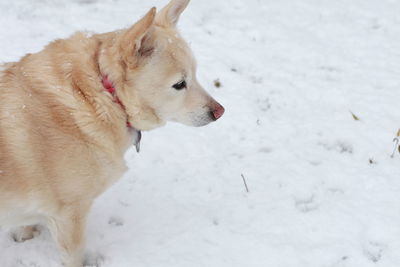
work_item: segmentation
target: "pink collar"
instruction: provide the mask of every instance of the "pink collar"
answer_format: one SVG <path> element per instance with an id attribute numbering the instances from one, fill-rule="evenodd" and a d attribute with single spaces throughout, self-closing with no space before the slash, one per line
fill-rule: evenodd
<path id="1" fill-rule="evenodd" d="M 126 109 L 124 105 L 120 100 L 116 94 L 116 90 L 111 81 L 109 80 L 107 75 L 103 75 L 102 78 L 102 83 L 104 87 L 113 97 L 115 103 L 119 104 L 125 113 L 126 113 Z M 140 151 L 141 131 L 134 128 L 128 120 L 128 114 L 126 124 L 130 133 L 133 135 L 134 142 L 136 149 L 137 153 L 138 152 Z"/>
<path id="2" fill-rule="evenodd" d="M 126 109 L 125 107 L 116 94 L 116 90 L 111 81 L 109 80 L 107 75 L 104 75 L 102 78 L 102 83 L 105 89 L 113 96 L 114 100 L 114 102 L 118 103 L 124 111 L 126 114 Z M 128 128 L 132 128 L 131 124 L 130 123 L 127 118 L 127 126 Z"/>

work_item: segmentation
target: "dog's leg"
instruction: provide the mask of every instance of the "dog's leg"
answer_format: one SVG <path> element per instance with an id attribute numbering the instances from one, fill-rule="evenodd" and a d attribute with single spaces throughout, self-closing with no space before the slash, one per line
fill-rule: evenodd
<path id="1" fill-rule="evenodd" d="M 17 242 L 23 242 L 27 240 L 31 239 L 34 237 L 34 233 L 36 229 L 36 227 L 32 225 L 33 226 L 26 226 L 20 227 L 16 230 L 13 233 L 13 239 Z"/>
<path id="2" fill-rule="evenodd" d="M 49 229 L 54 239 L 57 243 L 60 251 L 62 261 L 65 267 L 83 267 L 84 234 L 87 215 L 90 205 L 75 204 L 77 205 L 63 207 L 61 212 L 57 214 L 57 216 L 50 218 L 48 223 Z"/>

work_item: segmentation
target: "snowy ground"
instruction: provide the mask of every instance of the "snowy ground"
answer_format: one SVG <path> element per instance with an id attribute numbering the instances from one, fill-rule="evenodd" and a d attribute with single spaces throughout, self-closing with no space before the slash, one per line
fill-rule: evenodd
<path id="1" fill-rule="evenodd" d="M 190 41 L 199 63 L 199 77 L 203 84 L 226 107 L 226 113 L 220 121 L 203 128 L 189 128 L 175 124 L 144 134 L 141 154 L 131 152 L 126 156 L 131 168 L 124 178 L 95 203 L 88 223 L 87 244 L 90 260 L 101 267 L 245 267 L 396 267 L 400 266 L 400 154 L 390 157 L 395 144 L 391 142 L 400 126 L 400 1 L 391 0 L 305 0 L 301 1 L 245 0 L 218 1 L 193 0 L 180 22 L 181 33 Z M 0 61 L 14 61 L 26 53 L 38 51 L 52 39 L 65 37 L 78 30 L 108 31 L 127 26 L 135 21 L 153 5 L 160 7 L 167 3 L 163 0 L 85 0 L 63 1 L 0 0 Z M 23 243 L 14 243 L 8 233 L 0 232 L 0 267 L 59 267 L 57 252 L 48 232 L 42 229 L 42 233 L 34 239 Z M 246 178 L 250 192 L 246 193 L 241 174 Z M 216 78 L 223 84 L 219 89 L 213 85 Z M 352 113 L 360 119 L 354 120 Z"/>

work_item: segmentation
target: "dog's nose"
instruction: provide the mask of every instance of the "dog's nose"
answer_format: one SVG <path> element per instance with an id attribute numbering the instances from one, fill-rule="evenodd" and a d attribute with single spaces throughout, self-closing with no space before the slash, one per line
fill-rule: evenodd
<path id="1" fill-rule="evenodd" d="M 225 110 L 223 106 L 219 104 L 217 104 L 215 108 L 212 110 L 212 114 L 213 114 L 215 120 L 217 120 L 223 115 Z"/>

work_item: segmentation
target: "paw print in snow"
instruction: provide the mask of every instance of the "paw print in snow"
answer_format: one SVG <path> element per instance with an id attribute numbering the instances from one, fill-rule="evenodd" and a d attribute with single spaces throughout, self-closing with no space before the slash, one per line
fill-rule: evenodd
<path id="1" fill-rule="evenodd" d="M 86 252 L 84 258 L 84 267 L 99 267 L 103 265 L 104 260 L 104 256 L 98 252 Z"/>
<path id="2" fill-rule="evenodd" d="M 371 242 L 371 241 L 364 245 L 363 252 L 363 254 L 371 261 L 375 263 L 381 260 L 383 252 L 386 247 L 386 246 L 377 242 Z"/>
<path id="3" fill-rule="evenodd" d="M 110 217 L 108 221 L 108 224 L 112 226 L 116 226 L 115 227 L 124 225 L 124 222 L 122 218 L 117 217 L 113 216 L 114 217 Z"/>
<path id="4" fill-rule="evenodd" d="M 306 213 L 317 209 L 318 208 L 318 204 L 315 201 L 315 196 L 313 195 L 309 196 L 311 197 L 305 198 L 295 198 L 295 207 L 300 211 Z"/>

